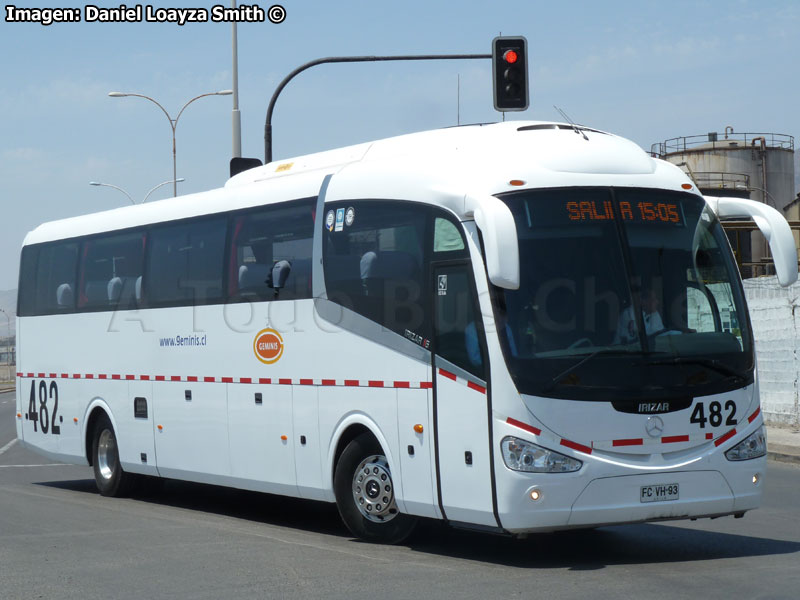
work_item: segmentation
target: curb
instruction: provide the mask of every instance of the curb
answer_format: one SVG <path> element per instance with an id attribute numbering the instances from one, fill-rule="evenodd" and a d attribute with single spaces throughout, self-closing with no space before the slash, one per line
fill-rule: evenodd
<path id="1" fill-rule="evenodd" d="M 793 448 L 789 446 L 781 445 L 773 445 L 772 449 L 768 449 L 767 456 L 768 459 L 778 462 L 796 464 L 800 464 L 800 455 L 797 448 Z"/>

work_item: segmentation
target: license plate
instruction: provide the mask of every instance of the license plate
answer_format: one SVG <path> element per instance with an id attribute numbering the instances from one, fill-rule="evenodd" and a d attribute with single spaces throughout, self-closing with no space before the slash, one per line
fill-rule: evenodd
<path id="1" fill-rule="evenodd" d="M 644 486 L 641 486 L 640 493 L 640 500 L 642 503 L 649 502 L 668 501 L 679 500 L 679 483 L 672 483 L 670 484 L 660 484 Z"/>

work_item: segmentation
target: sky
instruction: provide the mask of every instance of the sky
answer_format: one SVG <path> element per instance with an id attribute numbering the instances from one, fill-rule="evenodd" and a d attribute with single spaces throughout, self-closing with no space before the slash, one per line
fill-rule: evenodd
<path id="1" fill-rule="evenodd" d="M 528 41 L 531 104 L 527 111 L 507 114 L 506 119 L 562 121 L 555 104 L 577 122 L 627 137 L 648 151 L 653 142 L 733 128 L 738 132 L 771 132 L 800 136 L 799 3 L 795 0 L 589 1 L 500 0 L 422 1 L 278 0 L 285 9 L 285 21 L 238 24 L 239 84 L 243 156 L 264 159 L 264 118 L 271 93 L 284 76 L 304 62 L 325 56 L 462 53 L 489 53 L 496 35 L 524 35 Z M 17 288 L 19 250 L 26 233 L 42 222 L 109 209 L 130 203 L 124 194 L 112 188 L 88 186 L 91 180 L 123 187 L 138 203 L 155 185 L 172 179 L 172 129 L 158 106 L 139 97 L 111 98 L 110 91 L 144 94 L 160 102 L 173 118 L 191 97 L 232 87 L 231 23 L 58 23 L 47 26 L 0 20 L 0 290 Z M 273 119 L 275 160 L 422 130 L 503 119 L 493 108 L 490 60 L 320 65 L 296 77 L 279 97 Z M 211 96 L 194 101 L 182 114 L 176 128 L 178 191 L 182 195 L 224 186 L 232 153 L 232 96 Z M 84 8 L 85 3 L 18 2 L 17 8 Z M 155 8 L 210 8 L 214 2 L 153 2 Z M 170 197 L 173 186 L 165 185 L 150 195 L 150 201 Z M 239 2 L 268 10 L 272 2 Z M 100 7 L 119 7 L 119 3 L 97 2 Z"/>

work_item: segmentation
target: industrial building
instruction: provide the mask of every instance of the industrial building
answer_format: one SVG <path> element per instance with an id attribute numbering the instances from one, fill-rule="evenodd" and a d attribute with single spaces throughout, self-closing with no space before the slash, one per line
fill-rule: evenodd
<path id="1" fill-rule="evenodd" d="M 766 203 L 779 211 L 792 224 L 798 242 L 797 224 L 800 217 L 800 194 L 795 193 L 794 136 L 775 133 L 735 133 L 733 126 L 726 126 L 723 133 L 713 132 L 705 134 L 672 138 L 651 146 L 651 155 L 668 161 L 683 169 L 705 196 L 736 196 Z M 769 250 L 763 235 L 750 224 L 725 224 L 743 277 L 751 277 L 771 273 Z"/>

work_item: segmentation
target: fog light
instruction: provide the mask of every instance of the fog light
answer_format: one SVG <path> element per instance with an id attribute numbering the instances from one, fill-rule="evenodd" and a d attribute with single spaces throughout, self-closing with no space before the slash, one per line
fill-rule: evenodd
<path id="1" fill-rule="evenodd" d="M 757 485 L 759 483 L 760 479 L 760 475 L 757 473 L 753 475 L 752 479 L 752 483 L 755 485 Z"/>
<path id="2" fill-rule="evenodd" d="M 529 492 L 529 495 L 532 501 L 539 501 L 542 495 L 540 490 L 535 488 Z"/>

